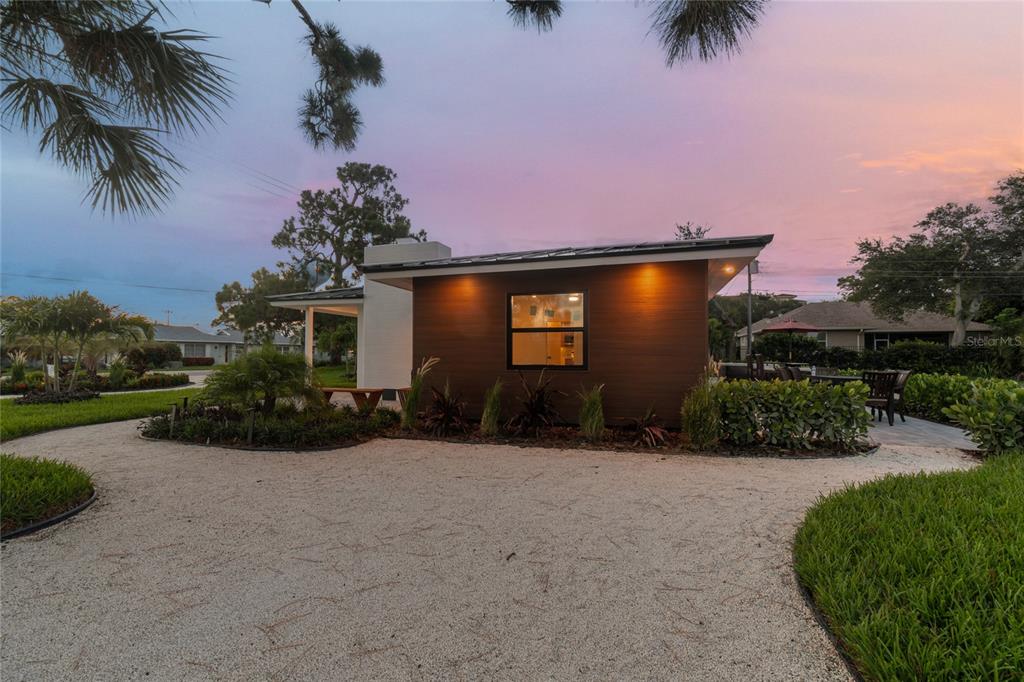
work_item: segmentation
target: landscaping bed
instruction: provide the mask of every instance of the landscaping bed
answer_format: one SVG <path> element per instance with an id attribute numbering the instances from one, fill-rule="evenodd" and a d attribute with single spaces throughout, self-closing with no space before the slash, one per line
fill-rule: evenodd
<path id="1" fill-rule="evenodd" d="M 188 373 L 150 373 L 140 376 L 128 375 L 122 383 L 111 382 L 109 376 L 102 375 L 84 376 L 76 382 L 76 387 L 81 390 L 103 393 L 112 392 L 125 392 L 166 388 L 188 385 L 190 381 Z M 36 372 L 24 381 L 19 382 L 5 381 L 0 381 L 0 394 L 6 395 L 27 394 L 42 392 L 44 388 L 42 373 Z"/>
<path id="2" fill-rule="evenodd" d="M 27 530 L 44 527 L 49 522 L 66 516 L 68 512 L 80 510 L 90 502 L 94 495 L 94 488 L 89 474 L 74 465 L 64 462 L 2 454 L 0 458 L 0 533 L 4 539 L 22 534 Z"/>
<path id="3" fill-rule="evenodd" d="M 252 449 L 283 449 L 294 450 L 352 446 L 386 433 L 397 425 L 399 418 L 396 412 L 381 407 L 371 412 L 359 412 L 346 405 L 338 409 L 321 406 L 299 409 L 286 402 L 269 414 L 255 413 L 222 406 L 193 405 L 181 410 L 175 415 L 163 414 L 150 418 L 139 426 L 142 437 L 206 445 Z"/>
<path id="4" fill-rule="evenodd" d="M 830 494 L 810 509 L 794 543 L 794 564 L 799 580 L 809 591 L 844 652 L 866 679 L 1010 679 L 1024 670 L 1024 542 L 1024 454 L 1019 452 L 995 457 L 972 471 L 894 476 Z"/>

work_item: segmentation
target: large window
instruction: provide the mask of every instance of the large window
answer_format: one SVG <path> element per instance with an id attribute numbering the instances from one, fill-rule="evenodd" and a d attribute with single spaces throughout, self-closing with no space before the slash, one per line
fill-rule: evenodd
<path id="1" fill-rule="evenodd" d="M 509 296 L 508 323 L 508 364 L 510 368 L 529 368 L 558 367 L 582 369 L 587 365 L 585 292 L 549 294 L 515 294 Z"/>
<path id="2" fill-rule="evenodd" d="M 206 345 L 203 343 L 184 343 L 183 356 L 188 358 L 205 357 L 206 349 Z"/>

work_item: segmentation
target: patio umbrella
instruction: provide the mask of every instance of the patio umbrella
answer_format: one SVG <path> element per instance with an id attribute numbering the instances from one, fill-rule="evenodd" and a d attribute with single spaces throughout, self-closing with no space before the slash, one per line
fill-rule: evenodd
<path id="1" fill-rule="evenodd" d="M 804 323 L 789 319 L 784 319 L 766 326 L 760 331 L 771 333 L 802 333 L 819 331 L 817 327 Z M 792 337 L 789 338 L 789 360 L 792 361 Z"/>

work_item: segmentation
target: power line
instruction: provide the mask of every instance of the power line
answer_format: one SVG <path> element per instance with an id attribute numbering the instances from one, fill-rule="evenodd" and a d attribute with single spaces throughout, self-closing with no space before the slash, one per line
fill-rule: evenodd
<path id="1" fill-rule="evenodd" d="M 48 276 L 18 273 L 2 272 L 0 276 L 7 277 L 15 277 L 44 280 L 86 284 L 90 283 L 95 284 L 110 284 L 138 288 L 184 292 L 189 293 L 216 294 L 214 290 L 167 286 L 113 280 L 99 279 L 84 279 L 64 277 Z"/>

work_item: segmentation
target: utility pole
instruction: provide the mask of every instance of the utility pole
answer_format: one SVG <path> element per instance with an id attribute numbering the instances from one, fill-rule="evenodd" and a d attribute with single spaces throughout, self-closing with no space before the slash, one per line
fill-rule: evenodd
<path id="1" fill-rule="evenodd" d="M 170 309 L 164 309 L 163 312 L 165 313 L 166 317 L 166 323 L 169 327 L 171 323 L 171 315 L 174 311 Z"/>
<path id="2" fill-rule="evenodd" d="M 752 275 L 758 273 L 758 261 L 754 259 L 749 262 L 747 268 L 748 276 L 748 294 L 747 317 L 746 350 L 748 359 L 752 353 Z"/>

